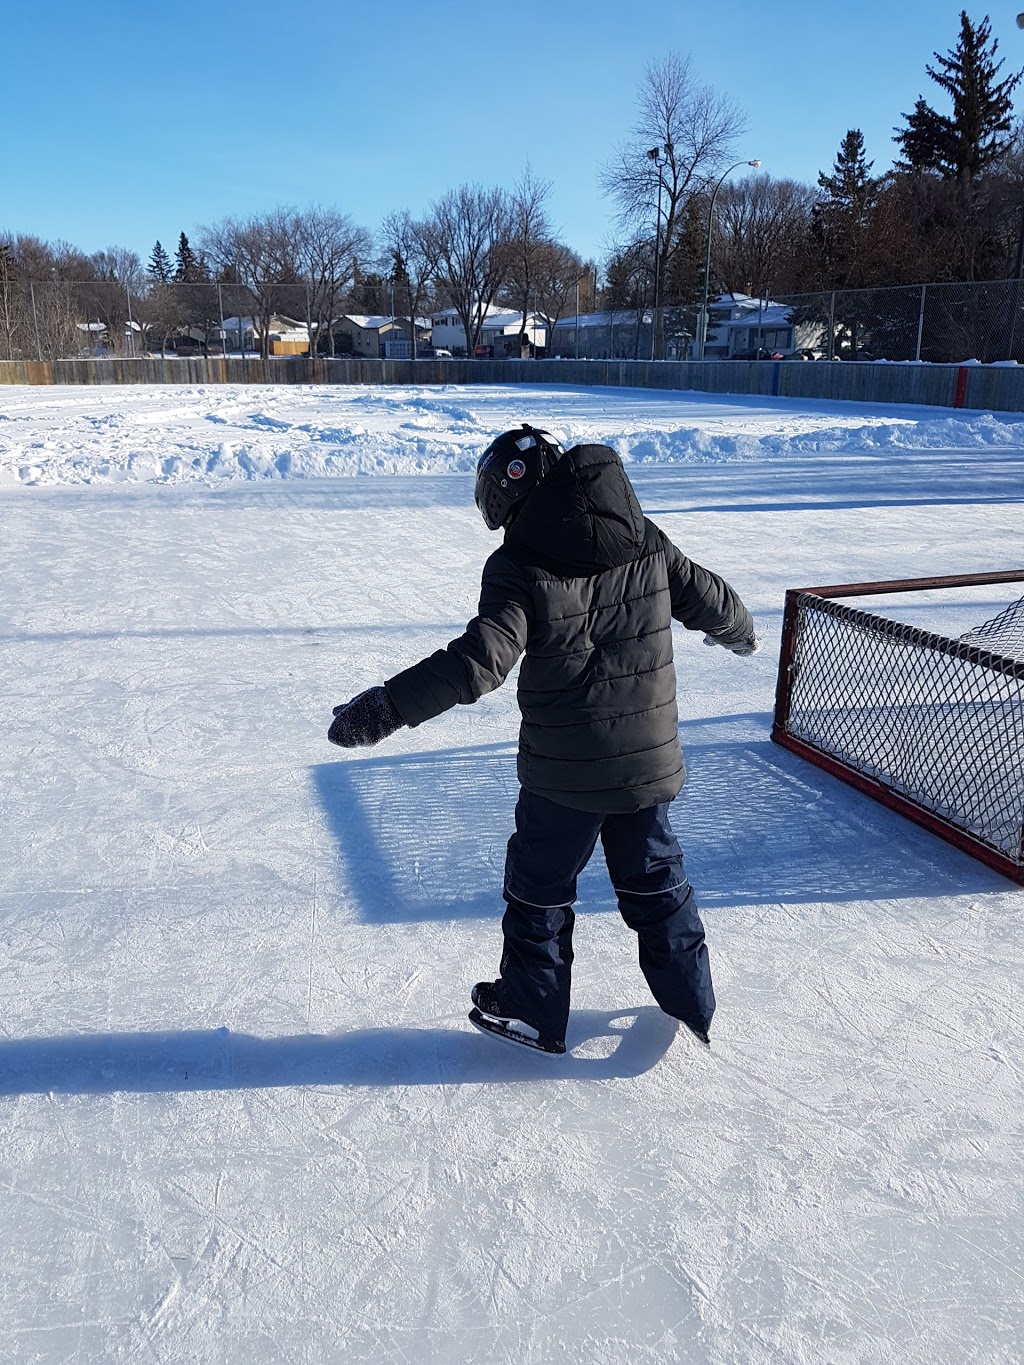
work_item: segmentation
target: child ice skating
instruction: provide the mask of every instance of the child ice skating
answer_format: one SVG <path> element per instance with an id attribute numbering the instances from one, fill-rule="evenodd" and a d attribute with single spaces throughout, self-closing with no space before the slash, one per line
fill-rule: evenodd
<path id="1" fill-rule="evenodd" d="M 504 876 L 503 948 L 498 979 L 473 987 L 471 1021 L 483 1030 L 550 1053 L 564 1053 L 569 1008 L 576 882 L 600 839 L 622 917 L 638 937 L 640 965 L 657 1004 L 707 1044 L 715 1003 L 705 933 L 667 812 L 684 782 L 684 766 L 678 735 L 672 620 L 743 656 L 759 647 L 750 614 L 725 580 L 689 560 L 643 513 L 617 453 L 605 445 L 583 444 L 566 451 L 549 433 L 525 424 L 498 437 L 481 456 L 476 473 L 476 503 L 489 529 L 505 531 L 503 543 L 484 565 L 478 616 L 445 648 L 335 709 L 329 739 L 342 747 L 376 744 L 404 725 L 414 728 L 457 704 L 469 704 L 501 685 L 523 653 L 517 694 L 522 716 L 518 757 L 519 794 Z"/>

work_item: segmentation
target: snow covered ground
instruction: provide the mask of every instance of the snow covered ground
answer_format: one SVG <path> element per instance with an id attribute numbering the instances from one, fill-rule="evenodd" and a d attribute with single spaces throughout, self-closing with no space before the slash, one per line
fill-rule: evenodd
<path id="1" fill-rule="evenodd" d="M 702 395 L 629 390 L 516 389 L 466 386 L 369 388 L 217 385 L 203 387 L 55 388 L 0 388 L 0 485 L 59 485 L 102 482 L 221 483 L 231 478 L 249 480 L 470 471 L 485 441 L 528 414 L 555 424 L 567 442 L 614 437 L 622 457 L 637 464 L 758 462 L 806 454 L 835 454 L 868 458 L 899 451 L 968 450 L 1019 452 L 1024 446 L 1024 419 L 1017 415 L 945 413 L 940 410 L 732 397 L 709 401 Z"/>
<path id="2" fill-rule="evenodd" d="M 5 1362 L 571 1362 L 575 1365 L 1018 1362 L 1024 1331 L 1021 1065 L 1024 892 L 768 742 L 783 591 L 789 585 L 1016 567 L 1021 561 L 1024 423 L 1007 418 L 604 390 L 0 389 L 0 626 L 4 712 L 0 743 L 0 1356 Z M 471 463 L 490 435 L 520 418 L 546 422 L 564 438 L 605 437 L 622 450 L 645 508 L 689 554 L 726 574 L 755 612 L 768 646 L 742 661 L 678 631 L 679 701 L 691 779 L 674 812 L 708 924 L 719 1003 L 712 1055 L 704 1055 L 652 1006 L 598 859 L 582 882 L 570 1058 L 516 1055 L 466 1025 L 467 987 L 497 968 L 500 873 L 514 795 L 515 688 L 347 756 L 325 744 L 331 706 L 446 642 L 474 611 L 480 563 L 494 544 L 472 505 Z M 932 595 L 906 605 L 937 629 L 960 629 L 994 614 L 1008 598 L 989 588 L 945 606 Z"/>

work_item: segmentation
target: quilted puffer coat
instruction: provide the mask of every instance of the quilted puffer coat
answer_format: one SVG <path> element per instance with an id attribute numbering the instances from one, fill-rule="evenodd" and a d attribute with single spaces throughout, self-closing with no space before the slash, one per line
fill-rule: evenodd
<path id="1" fill-rule="evenodd" d="M 617 454 L 605 445 L 582 445 L 569 450 L 530 495 L 499 548 L 484 566 L 479 612 L 459 639 L 388 681 L 385 688 L 405 724 L 415 727 L 459 703 L 470 703 L 499 686 L 525 650 L 517 688 L 522 720 L 518 761 L 519 780 L 525 788 L 563 805 L 593 812 L 626 813 L 673 799 L 683 785 L 684 769 L 678 733 L 671 619 L 732 645 L 753 639 L 753 620 L 735 592 L 723 579 L 689 560 L 643 513 Z"/>

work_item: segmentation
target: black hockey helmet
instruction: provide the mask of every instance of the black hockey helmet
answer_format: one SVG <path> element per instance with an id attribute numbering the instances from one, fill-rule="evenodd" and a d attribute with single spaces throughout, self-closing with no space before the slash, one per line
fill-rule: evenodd
<path id="1" fill-rule="evenodd" d="M 547 432 L 524 423 L 520 427 L 501 434 L 486 449 L 478 461 L 475 490 L 475 501 L 488 528 L 494 531 L 507 525 L 513 510 L 518 508 L 564 453 L 564 447 Z"/>

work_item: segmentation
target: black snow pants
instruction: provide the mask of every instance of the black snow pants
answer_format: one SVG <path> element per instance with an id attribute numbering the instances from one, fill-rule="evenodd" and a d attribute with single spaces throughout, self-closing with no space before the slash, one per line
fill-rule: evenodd
<path id="1" fill-rule="evenodd" d="M 660 1008 L 693 1028 L 706 1031 L 711 1023 L 715 1002 L 704 929 L 684 867 L 681 851 L 668 820 L 668 802 L 629 814 L 598 814 L 564 807 L 523 789 L 516 807 L 516 830 L 509 842 L 506 863 L 500 993 L 504 1010 L 557 1040 L 564 1040 L 570 1002 L 572 939 L 577 878 L 591 858 L 599 837 L 622 917 L 639 938 L 639 965 Z"/>

